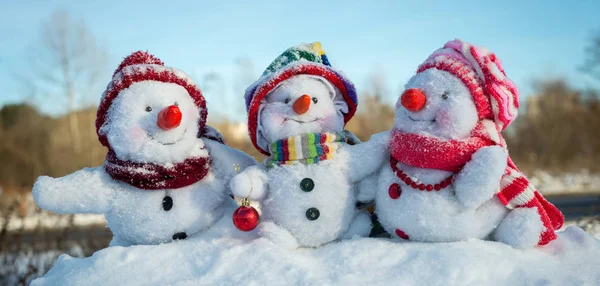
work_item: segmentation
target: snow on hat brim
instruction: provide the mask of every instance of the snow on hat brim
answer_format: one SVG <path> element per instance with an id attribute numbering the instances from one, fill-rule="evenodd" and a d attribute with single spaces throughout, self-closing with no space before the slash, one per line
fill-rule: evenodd
<path id="1" fill-rule="evenodd" d="M 254 146 L 258 151 L 269 157 L 270 153 L 259 146 L 257 138 L 259 109 L 262 101 L 268 93 L 275 89 L 280 83 L 297 75 L 310 75 L 323 77 L 327 80 L 340 91 L 348 106 L 348 112 L 343 114 L 345 124 L 354 116 L 357 106 L 357 98 L 354 85 L 344 76 L 327 65 L 304 60 L 300 60 L 288 64 L 283 68 L 275 72 L 267 74 L 262 77 L 247 89 L 245 96 L 248 115 L 248 125 L 249 135 Z"/>
<path id="2" fill-rule="evenodd" d="M 518 90 L 513 82 L 506 76 L 500 60 L 495 55 L 484 48 L 475 46 L 463 41 L 457 39 L 452 41 L 447 42 L 444 47 L 436 51 L 418 68 L 417 73 L 418 73 L 430 68 L 435 68 L 449 72 L 461 79 L 470 91 L 478 111 L 480 119 L 490 119 L 494 121 L 499 130 L 504 130 L 516 117 L 518 113 L 519 99 L 519 95 Z"/>
<path id="3" fill-rule="evenodd" d="M 127 57 L 115 72 L 111 81 L 104 92 L 97 112 L 96 125 L 96 130 L 99 140 L 103 146 L 109 147 L 109 143 L 106 137 L 105 130 L 105 126 L 108 120 L 107 115 L 109 109 L 112 103 L 119 93 L 133 84 L 138 82 L 149 81 L 156 81 L 166 83 L 172 83 L 182 86 L 187 92 L 199 109 L 200 116 L 199 123 L 199 135 L 204 131 L 207 114 L 206 102 L 200 90 L 195 84 L 191 78 L 181 71 L 174 68 L 163 66 L 161 61 L 147 53 L 139 51 Z M 132 62 L 132 58 L 142 63 Z M 146 58 L 138 60 L 141 56 Z"/>

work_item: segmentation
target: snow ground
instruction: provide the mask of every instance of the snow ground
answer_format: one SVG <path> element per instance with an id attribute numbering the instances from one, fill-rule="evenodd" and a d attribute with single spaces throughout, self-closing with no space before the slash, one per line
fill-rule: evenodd
<path id="1" fill-rule="evenodd" d="M 290 251 L 280 248 L 263 238 L 256 238 L 254 233 L 242 233 L 232 228 L 229 214 L 210 230 L 199 237 L 156 246 L 113 247 L 102 250 L 87 258 L 74 258 L 68 255 L 61 255 L 55 265 L 45 276 L 34 281 L 31 285 L 139 285 L 143 284 L 210 285 L 234 285 L 238 284 L 263 285 L 304 285 L 308 284 L 325 285 L 384 285 L 389 284 L 412 285 L 561 285 L 600 284 L 600 241 L 576 226 L 569 227 L 559 234 L 559 238 L 546 247 L 527 250 L 517 250 L 501 243 L 476 240 L 462 242 L 437 244 L 425 243 L 404 243 L 388 239 L 360 238 L 329 244 L 320 248 L 309 248 Z"/>
<path id="2" fill-rule="evenodd" d="M 593 217 L 583 217 L 576 220 L 566 221 L 561 230 L 562 231 L 569 227 L 573 226 L 577 226 L 581 228 L 585 231 L 593 236 L 600 241 L 600 215 L 597 215 Z"/>

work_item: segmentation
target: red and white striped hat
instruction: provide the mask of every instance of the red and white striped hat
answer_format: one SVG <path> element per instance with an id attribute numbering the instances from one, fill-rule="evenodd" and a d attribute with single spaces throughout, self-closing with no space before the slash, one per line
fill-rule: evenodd
<path id="1" fill-rule="evenodd" d="M 515 84 L 506 76 L 500 60 L 491 52 L 485 48 L 472 45 L 459 39 L 455 39 L 446 43 L 443 48 L 437 50 L 431 55 L 419 66 L 417 73 L 433 68 L 449 72 L 461 80 L 470 89 L 480 119 L 490 119 L 496 124 L 498 132 L 504 130 L 517 116 L 519 104 L 519 95 Z"/>

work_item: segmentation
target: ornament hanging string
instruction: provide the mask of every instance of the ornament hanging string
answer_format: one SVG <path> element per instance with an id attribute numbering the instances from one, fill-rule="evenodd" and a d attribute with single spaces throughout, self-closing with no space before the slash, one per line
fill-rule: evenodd
<path id="1" fill-rule="evenodd" d="M 253 183 L 250 177 L 250 191 L 247 197 L 243 198 L 241 201 L 241 206 L 237 208 L 233 214 L 233 223 L 235 227 L 242 231 L 250 231 L 254 229 L 258 224 L 260 220 L 260 217 L 257 210 L 254 207 L 250 206 L 249 198 L 252 193 L 253 189 Z M 240 171 L 240 164 L 233 164 L 234 169 L 238 174 Z"/>

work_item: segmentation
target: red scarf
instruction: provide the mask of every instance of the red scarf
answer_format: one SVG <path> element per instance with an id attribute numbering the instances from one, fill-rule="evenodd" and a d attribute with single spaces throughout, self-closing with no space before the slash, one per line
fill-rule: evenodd
<path id="1" fill-rule="evenodd" d="M 189 158 L 180 163 L 173 164 L 168 166 L 150 163 L 138 163 L 129 161 L 125 161 L 118 159 L 114 151 L 109 148 L 104 165 L 104 169 L 113 179 L 121 181 L 140 189 L 148 190 L 169 189 L 174 189 L 184 187 L 196 183 L 205 177 L 209 170 L 211 160 L 210 157 L 195 157 Z"/>
<path id="2" fill-rule="evenodd" d="M 435 169 L 454 172 L 460 171 L 465 164 L 470 161 L 473 154 L 482 147 L 496 145 L 504 146 L 504 141 L 497 130 L 492 131 L 499 137 L 498 143 L 494 141 L 482 122 L 479 122 L 469 138 L 458 140 L 445 140 L 430 136 L 405 133 L 397 129 L 393 130 L 390 145 L 391 156 L 398 161 L 407 165 L 428 169 Z M 557 237 L 554 231 L 563 226 L 564 218 L 558 209 L 544 198 L 517 168 L 509 156 L 507 168 L 500 182 L 500 190 L 497 195 L 501 202 L 510 209 L 518 207 L 536 207 L 546 229 L 541 235 L 538 245 L 544 245 L 553 240 Z"/>

